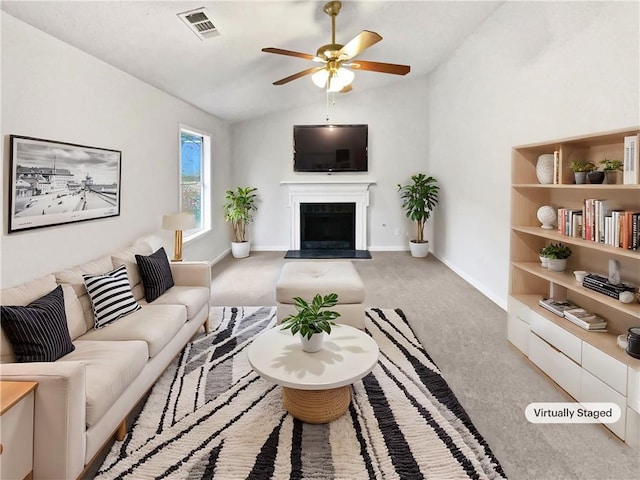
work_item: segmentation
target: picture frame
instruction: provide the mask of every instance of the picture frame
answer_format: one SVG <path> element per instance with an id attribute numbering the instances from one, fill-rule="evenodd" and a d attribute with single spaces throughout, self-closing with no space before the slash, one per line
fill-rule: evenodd
<path id="1" fill-rule="evenodd" d="M 116 216 L 120 216 L 121 182 L 121 151 L 24 136 L 10 135 L 10 160 L 8 234 L 33 229 L 61 225 Z"/>

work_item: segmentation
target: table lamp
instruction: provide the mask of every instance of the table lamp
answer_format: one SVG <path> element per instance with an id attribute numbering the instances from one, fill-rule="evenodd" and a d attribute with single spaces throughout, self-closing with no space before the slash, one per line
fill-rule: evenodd
<path id="1" fill-rule="evenodd" d="M 179 213 L 164 214 L 162 221 L 162 228 L 168 230 L 175 230 L 175 238 L 174 257 L 172 261 L 182 261 L 182 248 L 183 244 L 182 235 L 182 231 L 194 228 L 196 227 L 195 217 L 192 213 L 184 212 L 177 212 Z"/>

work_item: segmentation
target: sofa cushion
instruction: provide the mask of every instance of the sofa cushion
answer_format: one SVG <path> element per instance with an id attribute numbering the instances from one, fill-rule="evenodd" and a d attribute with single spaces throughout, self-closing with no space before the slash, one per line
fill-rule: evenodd
<path id="1" fill-rule="evenodd" d="M 142 371 L 147 362 L 148 357 L 147 346 L 144 341 L 111 342 L 99 342 L 79 340 L 75 342 L 76 350 L 62 358 L 61 361 L 79 361 L 85 366 L 86 372 L 85 378 L 86 384 L 86 420 L 87 426 L 91 426 L 98 421 Z"/>
<path id="2" fill-rule="evenodd" d="M 52 362 L 74 350 L 67 326 L 64 301 L 64 294 L 61 286 L 57 286 L 55 289 L 25 306 L 1 306 L 2 328 L 6 333 L 12 345 L 15 357 L 18 362 Z"/>
<path id="3" fill-rule="evenodd" d="M 112 268 L 116 268 L 121 265 L 125 264 L 131 286 L 133 295 L 136 300 L 139 300 L 144 297 L 144 291 L 140 274 L 135 255 L 150 255 L 153 251 L 150 245 L 146 242 L 139 242 L 124 250 L 116 252 L 111 255 L 112 264 Z"/>
<path id="4" fill-rule="evenodd" d="M 98 275 L 84 274 L 83 278 L 92 303 L 95 320 L 95 328 L 98 329 L 125 316 L 137 311 L 141 308 L 133 297 L 125 266 L 122 265 L 113 271 Z"/>
<path id="5" fill-rule="evenodd" d="M 163 247 L 162 247 L 149 256 L 139 255 L 135 255 L 143 285 L 145 294 L 145 300 L 150 303 L 158 298 L 174 285 L 172 274 L 167 255 Z"/>
<path id="6" fill-rule="evenodd" d="M 178 305 L 145 305 L 142 309 L 125 317 L 98 330 L 91 330 L 77 340 L 115 341 L 140 340 L 147 342 L 149 358 L 153 357 L 161 351 L 171 340 L 186 321 L 186 307 Z"/>
<path id="7" fill-rule="evenodd" d="M 153 305 L 182 305 L 186 307 L 187 311 L 187 319 L 189 320 L 193 318 L 199 313 L 203 306 L 208 304 L 210 297 L 210 290 L 205 287 L 183 286 L 174 286 L 167 291 L 153 302 Z M 141 305 L 147 305 L 146 300 L 139 300 Z"/>

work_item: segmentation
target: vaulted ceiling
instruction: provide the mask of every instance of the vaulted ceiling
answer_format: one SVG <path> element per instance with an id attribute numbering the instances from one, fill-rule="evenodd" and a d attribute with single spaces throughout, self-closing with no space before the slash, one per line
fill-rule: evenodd
<path id="1" fill-rule="evenodd" d="M 305 77 L 282 86 L 273 86 L 272 82 L 315 65 L 309 60 L 260 52 L 263 47 L 274 47 L 312 54 L 321 46 L 331 42 L 331 18 L 323 12 L 324 1 L 291 0 L 287 1 L 57 1 L 1 1 L 2 9 L 11 15 L 55 37 L 217 117 L 234 122 L 325 100 L 323 91 Z M 336 42 L 344 44 L 363 30 L 377 31 L 384 39 L 358 57 L 365 60 L 410 65 L 412 70 L 406 77 L 357 70 L 352 92 L 385 86 L 401 88 L 404 79 L 429 73 L 473 33 L 502 2 L 476 1 L 347 1 L 336 19 Z M 201 40 L 176 14 L 204 7 L 220 35 Z"/>

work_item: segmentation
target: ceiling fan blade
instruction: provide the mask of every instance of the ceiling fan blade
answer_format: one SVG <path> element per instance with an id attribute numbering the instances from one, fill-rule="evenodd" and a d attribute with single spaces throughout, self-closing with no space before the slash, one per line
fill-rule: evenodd
<path id="1" fill-rule="evenodd" d="M 303 53 L 287 50 L 271 47 L 262 48 L 262 52 L 277 54 L 284 55 L 301 58 L 314 61 L 323 61 L 314 55 Z"/>
<path id="2" fill-rule="evenodd" d="M 340 49 L 337 55 L 338 58 L 352 59 L 368 48 L 382 40 L 382 37 L 377 33 L 365 30 L 363 31 L 351 40 Z"/>
<path id="3" fill-rule="evenodd" d="M 347 93 L 353 90 L 352 84 L 348 84 L 350 85 L 347 85 L 340 90 L 339 93 Z"/>
<path id="4" fill-rule="evenodd" d="M 292 75 L 284 78 L 273 83 L 273 85 L 281 85 L 285 84 L 302 77 L 308 75 L 315 73 L 317 71 L 321 70 L 326 67 L 314 67 L 304 70 Z"/>
<path id="5" fill-rule="evenodd" d="M 353 69 L 377 72 L 400 75 L 405 75 L 410 72 L 410 66 L 406 65 L 395 64 L 358 60 L 353 63 L 345 64 L 343 65 Z"/>

